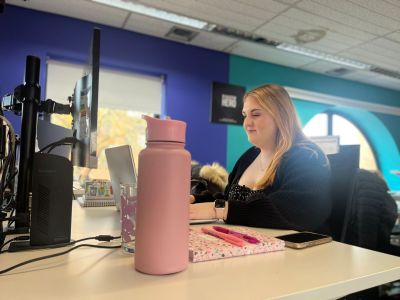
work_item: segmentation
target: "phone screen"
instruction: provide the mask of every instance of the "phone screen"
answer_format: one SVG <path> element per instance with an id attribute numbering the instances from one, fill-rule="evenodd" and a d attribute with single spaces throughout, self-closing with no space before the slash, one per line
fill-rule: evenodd
<path id="1" fill-rule="evenodd" d="M 318 240 L 321 239 L 329 237 L 325 235 L 308 232 L 299 232 L 301 233 L 297 233 L 280 236 L 276 237 L 277 238 L 286 241 L 294 243 L 301 243 Z"/>

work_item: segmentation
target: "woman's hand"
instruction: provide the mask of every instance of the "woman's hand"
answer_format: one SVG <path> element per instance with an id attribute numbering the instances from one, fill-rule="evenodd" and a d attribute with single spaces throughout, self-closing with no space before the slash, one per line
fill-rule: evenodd
<path id="1" fill-rule="evenodd" d="M 189 195 L 189 203 L 192 204 L 195 202 L 195 197 L 193 195 Z"/>
<path id="2" fill-rule="evenodd" d="M 214 208 L 214 203 L 212 202 L 204 202 L 206 203 L 191 204 L 190 207 L 190 219 L 215 219 L 216 217 L 216 212 Z"/>

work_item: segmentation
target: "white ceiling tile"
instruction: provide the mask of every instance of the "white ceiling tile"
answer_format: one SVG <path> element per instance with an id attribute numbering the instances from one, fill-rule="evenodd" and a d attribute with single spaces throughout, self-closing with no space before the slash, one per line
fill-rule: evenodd
<path id="1" fill-rule="evenodd" d="M 217 0 L 219 1 L 211 0 L 196 0 L 199 2 L 209 6 L 213 8 L 219 8 L 226 11 L 237 13 L 251 18 L 253 17 L 262 20 L 268 20 L 274 17 L 275 13 L 268 10 L 258 8 L 241 2 L 229 0 Z"/>
<path id="2" fill-rule="evenodd" d="M 257 30 L 261 32 L 265 28 L 266 28 L 272 24 L 277 27 L 289 28 L 292 29 L 291 34 L 297 33 L 300 30 L 308 30 L 315 29 L 327 31 L 327 35 L 323 38 L 328 38 L 335 41 L 347 46 L 354 46 L 362 41 L 353 37 L 349 37 L 340 33 L 334 31 L 330 31 L 325 27 L 307 23 L 294 18 L 290 18 L 284 15 L 279 15 L 271 21 Z M 267 34 L 267 32 L 264 33 Z"/>
<path id="3" fill-rule="evenodd" d="M 152 18 L 136 14 L 131 14 L 125 24 L 124 29 L 137 32 L 146 34 L 159 37 L 165 38 L 165 36 L 172 26 L 174 26 L 172 23 Z M 180 26 L 183 27 L 185 26 Z"/>
<path id="4" fill-rule="evenodd" d="M 293 5 L 300 1 L 301 0 L 275 0 L 275 1 L 285 4 L 289 5 Z"/>
<path id="5" fill-rule="evenodd" d="M 388 38 L 395 41 L 400 42 L 400 31 L 395 31 L 397 32 L 394 32 L 386 36 Z"/>
<path id="6" fill-rule="evenodd" d="M 297 67 L 316 60 L 305 56 L 292 53 L 285 52 L 274 48 L 249 42 L 242 41 L 234 45 L 233 49 L 230 50 L 231 53 L 248 57 L 270 62 L 273 63 L 292 67 L 296 68 Z"/>
<path id="7" fill-rule="evenodd" d="M 390 30 L 395 30 L 400 28 L 400 21 L 398 21 L 398 17 L 395 19 L 388 18 L 388 16 L 377 13 L 367 8 L 363 7 L 362 3 L 370 2 L 364 0 L 351 2 L 347 0 L 334 0 L 336 1 L 328 0 L 312 0 L 333 10 L 335 10 L 347 15 L 352 19 L 353 17 L 359 20 L 364 20 L 368 22 Z M 382 1 L 378 4 L 378 1 L 374 0 L 373 2 L 377 4 L 380 7 L 382 7 Z M 400 16 L 400 9 L 398 9 L 397 16 Z"/>
<path id="8" fill-rule="evenodd" d="M 282 14 L 290 18 L 291 18 L 305 22 L 313 26 L 317 26 L 325 28 L 325 29 L 340 33 L 349 37 L 352 37 L 362 41 L 366 41 L 374 38 L 377 36 L 367 32 L 350 27 L 324 17 L 321 17 L 308 12 L 297 9 L 292 8 Z"/>
<path id="9" fill-rule="evenodd" d="M 400 59 L 400 40 L 399 42 L 393 41 L 389 39 L 385 38 L 379 38 L 371 42 L 372 43 L 378 45 L 383 48 L 389 51 L 397 53 L 396 57 Z"/>
<path id="10" fill-rule="evenodd" d="M 385 0 L 385 2 L 392 4 L 394 6 L 400 7 L 400 1 L 398 0 Z"/>
<path id="11" fill-rule="evenodd" d="M 118 9 L 109 7 L 85 0 L 59 0 L 55 1 L 43 0 L 19 1 L 15 0 L 7 0 L 7 3 L 27 8 L 58 14 L 75 18 L 94 22 L 112 26 L 115 27 L 122 27 L 123 24 L 128 15 L 128 12 Z"/>
<path id="12" fill-rule="evenodd" d="M 398 49 L 395 49 L 391 48 L 386 45 L 385 41 L 390 41 L 386 39 L 378 39 L 359 46 L 360 49 L 364 49 L 365 50 L 376 55 L 385 57 L 388 59 L 399 60 L 400 58 L 400 44 L 396 42 L 397 48 Z"/>
<path id="13" fill-rule="evenodd" d="M 238 41 L 239 40 L 228 37 L 218 35 L 218 34 L 206 32 L 200 32 L 200 34 L 195 37 L 190 43 L 190 44 L 211 49 L 220 51 L 224 51 L 227 47 Z"/>
<path id="14" fill-rule="evenodd" d="M 260 9 L 263 11 L 278 13 L 279 13 L 287 9 L 288 7 L 289 6 L 284 3 L 280 3 L 274 0 L 234 0 L 234 1 L 246 4 L 247 5 Z"/>
<path id="15" fill-rule="evenodd" d="M 400 61 L 396 61 L 396 60 L 385 57 L 378 54 L 371 53 L 370 51 L 359 48 L 355 48 L 342 52 L 341 51 L 341 56 L 349 58 L 363 62 L 368 62 L 371 64 L 379 66 L 390 69 L 399 68 L 400 68 Z"/>
<path id="16" fill-rule="evenodd" d="M 358 5 L 366 8 L 381 15 L 393 19 L 391 20 L 395 20 L 398 22 L 400 14 L 400 1 L 396 0 L 392 1 L 388 0 L 384 1 L 380 0 L 379 1 L 375 0 L 368 0 L 370 1 L 362 0 L 349 0 L 352 2 L 357 4 Z"/>
<path id="17" fill-rule="evenodd" d="M 392 30 L 383 27 L 360 19 L 354 18 L 348 15 L 333 9 L 317 3 L 310 0 L 303 0 L 297 4 L 297 7 L 315 15 L 317 15 L 323 18 L 329 19 L 336 22 L 353 28 L 373 34 L 377 35 L 386 34 Z"/>
<path id="18" fill-rule="evenodd" d="M 297 33 L 297 31 L 284 25 L 273 23 L 275 22 L 270 22 L 254 32 L 260 35 L 273 39 L 277 41 L 286 42 L 296 44 L 296 41 L 294 37 Z M 350 47 L 352 45 L 346 45 L 346 44 L 330 38 L 331 34 L 329 33 L 319 41 L 301 44 L 301 46 L 329 53 L 336 53 L 344 50 Z M 311 29 L 310 27 L 304 27 L 300 30 L 306 30 Z M 335 38 L 338 38 L 337 34 Z M 349 38 L 345 38 L 346 41 Z"/>

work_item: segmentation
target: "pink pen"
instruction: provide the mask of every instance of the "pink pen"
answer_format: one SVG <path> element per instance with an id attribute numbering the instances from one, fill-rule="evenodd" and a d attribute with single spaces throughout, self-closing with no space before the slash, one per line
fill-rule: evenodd
<path id="1" fill-rule="evenodd" d="M 201 229 L 203 233 L 205 233 L 221 239 L 227 242 L 236 246 L 243 247 L 244 243 L 244 241 L 237 237 L 217 231 L 211 228 L 203 227 Z"/>
<path id="2" fill-rule="evenodd" d="M 235 231 L 229 229 L 224 227 L 218 226 L 213 226 L 213 229 L 221 233 L 234 236 L 244 240 L 252 244 L 257 244 L 261 242 L 256 238 L 252 236 Z"/>

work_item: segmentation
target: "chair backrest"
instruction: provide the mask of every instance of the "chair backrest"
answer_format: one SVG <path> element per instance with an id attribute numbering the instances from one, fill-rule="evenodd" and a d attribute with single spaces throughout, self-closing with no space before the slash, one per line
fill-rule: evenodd
<path id="1" fill-rule="evenodd" d="M 355 176 L 359 167 L 359 145 L 341 145 L 339 153 L 327 155 L 329 161 L 331 166 L 331 186 L 332 208 L 329 224 L 330 223 L 331 234 L 334 239 L 338 241 L 344 241 L 344 229 L 348 223 L 348 214 L 347 214 L 349 202 L 352 196 L 354 185 Z"/>
<path id="2" fill-rule="evenodd" d="M 348 217 L 344 226 L 344 242 L 373 250 L 390 253 L 390 235 L 397 218 L 397 206 L 394 200 L 388 192 L 388 187 L 384 179 L 377 174 L 366 170 L 360 169 L 357 173 L 354 182 L 354 186 L 352 196 L 349 203 L 349 208 L 347 211 Z"/>

